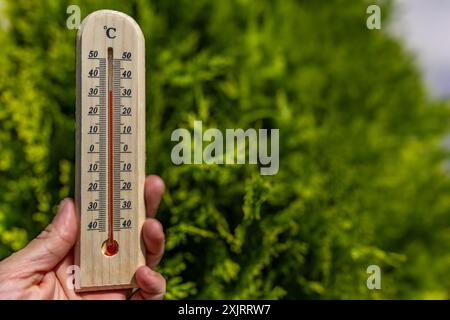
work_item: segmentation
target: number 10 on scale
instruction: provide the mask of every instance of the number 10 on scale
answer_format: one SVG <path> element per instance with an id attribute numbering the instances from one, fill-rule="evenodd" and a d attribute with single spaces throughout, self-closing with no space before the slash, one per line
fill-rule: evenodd
<path id="1" fill-rule="evenodd" d="M 145 263 L 143 246 L 140 231 L 145 218 L 145 207 L 143 193 L 145 174 L 145 85 L 144 40 L 141 30 L 134 20 L 123 13 L 102 9 L 91 14 L 84 20 L 79 32 L 77 42 L 77 143 L 76 206 L 79 217 L 80 232 L 76 248 L 76 263 L 80 268 L 80 291 L 129 288 L 134 286 L 134 274 L 137 268 Z"/>

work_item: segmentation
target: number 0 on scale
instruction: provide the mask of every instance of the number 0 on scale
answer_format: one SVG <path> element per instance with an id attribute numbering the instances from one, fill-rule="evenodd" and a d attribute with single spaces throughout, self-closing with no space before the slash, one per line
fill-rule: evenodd
<path id="1" fill-rule="evenodd" d="M 76 204 L 80 230 L 75 254 L 76 264 L 80 267 L 78 291 L 130 288 L 134 286 L 134 275 L 137 268 L 145 263 L 144 249 L 141 238 L 141 228 L 145 218 L 144 190 L 145 170 L 145 74 L 144 37 L 138 25 L 131 17 L 119 12 L 108 10 L 100 10 L 91 14 L 84 20 L 78 33 L 77 46 L 77 97 Z"/>

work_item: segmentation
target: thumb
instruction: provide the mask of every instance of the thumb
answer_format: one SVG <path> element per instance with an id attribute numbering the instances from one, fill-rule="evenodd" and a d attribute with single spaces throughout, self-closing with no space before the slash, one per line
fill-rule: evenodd
<path id="1" fill-rule="evenodd" d="M 69 252 L 76 242 L 77 234 L 78 229 L 74 203 L 71 199 L 64 199 L 59 206 L 58 212 L 51 223 L 47 228 L 24 248 L 16 253 L 16 258 L 21 260 L 21 262 L 31 266 L 36 271 L 48 271 L 54 268 Z"/>

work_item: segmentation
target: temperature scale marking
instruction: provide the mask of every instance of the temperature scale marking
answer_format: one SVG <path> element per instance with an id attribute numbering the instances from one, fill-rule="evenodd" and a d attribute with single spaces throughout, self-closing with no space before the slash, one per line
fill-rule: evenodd
<path id="1" fill-rule="evenodd" d="M 145 174 L 145 86 L 144 39 L 140 28 L 132 18 L 120 12 L 108 10 L 100 10 L 89 15 L 83 22 L 78 34 L 77 47 L 77 117 L 76 206 L 79 217 L 80 231 L 75 253 L 76 263 L 80 268 L 80 287 L 76 291 L 85 291 L 135 287 L 134 273 L 139 266 L 145 264 L 144 248 L 141 237 L 141 230 L 145 217 L 145 207 L 143 193 Z"/>

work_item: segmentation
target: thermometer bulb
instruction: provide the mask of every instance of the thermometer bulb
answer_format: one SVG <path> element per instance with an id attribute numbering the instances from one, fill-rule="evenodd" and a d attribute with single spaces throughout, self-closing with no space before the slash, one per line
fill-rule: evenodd
<path id="1" fill-rule="evenodd" d="M 119 245 L 117 241 L 115 240 L 110 241 L 109 239 L 105 241 L 102 247 L 102 248 L 104 255 L 109 256 L 111 256 L 116 255 L 119 249 Z"/>

